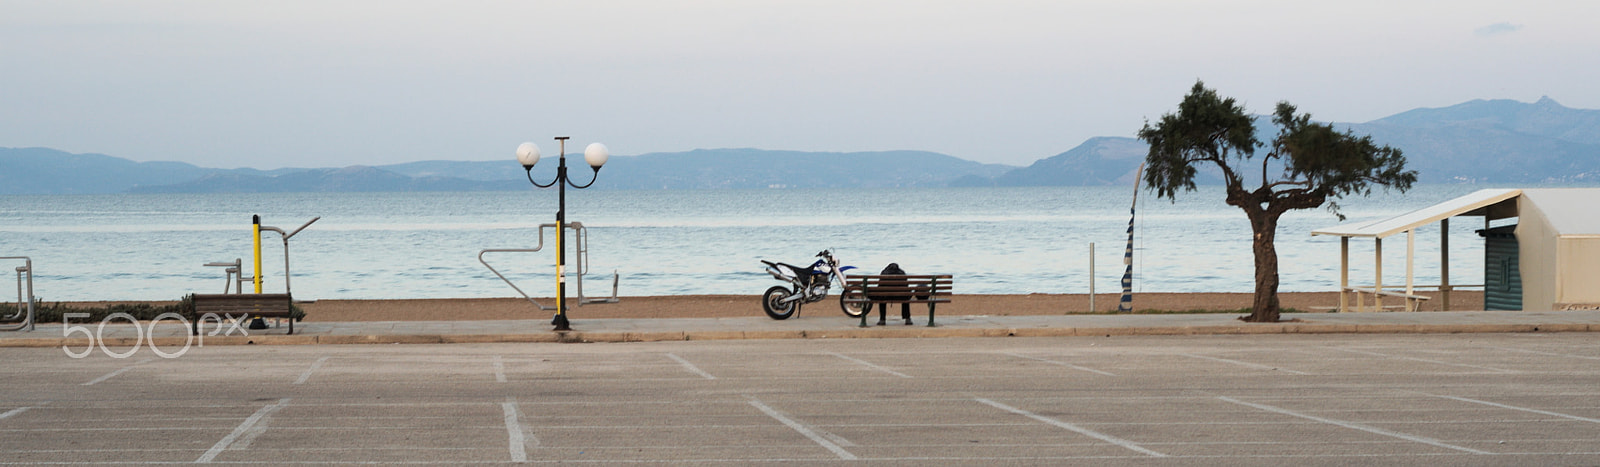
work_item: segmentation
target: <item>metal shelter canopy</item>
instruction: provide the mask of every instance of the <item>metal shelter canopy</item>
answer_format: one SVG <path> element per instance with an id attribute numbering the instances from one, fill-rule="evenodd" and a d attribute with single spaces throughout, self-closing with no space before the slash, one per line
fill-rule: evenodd
<path id="1" fill-rule="evenodd" d="M 1506 213 L 1494 208 L 1496 204 L 1519 196 L 1523 190 L 1515 189 L 1482 189 L 1466 195 L 1391 218 L 1362 223 L 1344 224 L 1311 231 L 1312 236 L 1321 235 L 1347 237 L 1363 237 L 1384 238 L 1412 230 L 1418 227 L 1456 216 L 1467 215 L 1487 215 L 1491 219 L 1495 219 L 1516 216 L 1515 209 L 1511 208 Z"/>
<path id="2" fill-rule="evenodd" d="M 1408 312 L 1416 310 L 1419 302 L 1430 298 L 1415 295 L 1414 272 L 1415 242 L 1415 228 L 1435 222 L 1441 222 L 1441 284 L 1437 286 L 1442 296 L 1441 311 L 1449 309 L 1451 285 L 1449 279 L 1449 267 L 1448 218 L 1461 215 L 1486 216 L 1486 221 L 1517 216 L 1517 207 L 1514 202 L 1505 203 L 1522 195 L 1522 189 L 1483 189 L 1463 196 L 1387 219 L 1329 227 L 1312 231 L 1312 235 L 1339 236 L 1341 241 L 1340 282 L 1340 312 L 1349 311 L 1347 293 L 1356 293 L 1358 308 L 1366 309 L 1361 293 L 1374 294 L 1374 305 L 1382 311 L 1382 297 L 1386 295 L 1402 297 L 1406 300 Z M 1386 292 L 1383 283 L 1382 260 L 1382 239 L 1401 233 L 1407 234 L 1406 281 L 1403 293 Z M 1349 283 L 1349 241 L 1350 237 L 1368 237 L 1374 239 L 1375 282 L 1371 288 L 1351 287 Z"/>

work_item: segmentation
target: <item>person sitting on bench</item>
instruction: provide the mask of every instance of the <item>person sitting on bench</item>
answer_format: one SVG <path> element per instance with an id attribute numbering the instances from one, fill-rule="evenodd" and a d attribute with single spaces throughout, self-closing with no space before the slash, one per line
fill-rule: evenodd
<path id="1" fill-rule="evenodd" d="M 897 263 L 890 263 L 887 267 L 882 270 L 881 275 L 906 275 L 906 272 L 901 269 Z M 902 318 L 907 326 L 912 324 L 910 313 L 910 303 L 901 303 Z M 903 281 L 882 280 L 879 285 L 886 287 L 899 287 L 903 288 L 910 285 Z M 878 303 L 880 318 L 877 325 L 886 325 L 886 315 L 887 303 Z M 892 298 L 903 298 L 901 297 L 883 297 L 887 299 Z"/>

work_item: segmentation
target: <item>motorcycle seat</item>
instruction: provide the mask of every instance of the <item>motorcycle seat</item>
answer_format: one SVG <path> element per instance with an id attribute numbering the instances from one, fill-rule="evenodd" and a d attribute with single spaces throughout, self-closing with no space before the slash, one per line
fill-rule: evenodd
<path id="1" fill-rule="evenodd" d="M 813 273 L 810 268 L 797 266 L 785 263 L 776 263 L 763 260 L 762 262 L 769 265 L 769 266 L 785 268 L 789 271 L 797 276 L 800 276 Z"/>

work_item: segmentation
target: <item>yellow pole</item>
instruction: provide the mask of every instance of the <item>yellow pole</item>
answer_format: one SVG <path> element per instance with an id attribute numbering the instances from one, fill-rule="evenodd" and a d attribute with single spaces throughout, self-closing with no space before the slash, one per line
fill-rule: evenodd
<path id="1" fill-rule="evenodd" d="M 566 309 L 565 305 L 564 274 L 564 221 L 563 216 L 558 216 L 556 230 L 557 257 L 556 266 L 557 292 L 558 301 L 557 310 L 557 314 L 564 316 Z"/>
<path id="2" fill-rule="evenodd" d="M 262 249 L 260 236 L 261 226 L 260 215 L 253 215 L 254 263 L 254 274 L 253 281 L 255 294 L 262 294 Z"/>

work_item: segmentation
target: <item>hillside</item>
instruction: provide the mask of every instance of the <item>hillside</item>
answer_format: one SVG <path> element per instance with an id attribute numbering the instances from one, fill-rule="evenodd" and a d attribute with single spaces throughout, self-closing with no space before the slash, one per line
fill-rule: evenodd
<path id="1" fill-rule="evenodd" d="M 1133 137 L 1094 137 L 1074 148 L 1023 167 L 981 163 L 926 151 L 814 152 L 749 149 L 711 149 L 611 157 L 595 189 L 714 189 L 886 187 L 1128 185 L 1148 148 Z M 1334 125 L 1401 149 L 1422 183 L 1486 183 L 1509 184 L 1600 182 L 1600 110 L 1567 108 L 1547 97 L 1531 103 L 1502 100 L 1475 100 L 1448 107 L 1416 109 L 1364 123 L 1338 123 Z M 427 161 L 372 167 L 261 170 L 204 168 L 181 162 L 137 162 L 99 154 L 73 154 L 46 148 L 0 148 L 0 194 L 291 192 L 354 191 L 463 191 L 524 189 L 526 174 L 508 153 L 504 159 L 489 161 Z M 580 156 L 569 157 L 572 178 L 581 183 L 589 180 L 590 172 Z M 556 161 L 548 157 L 534 169 L 534 178 L 541 182 L 553 179 Z M 1198 184 L 1220 183 L 1214 169 L 1202 169 Z M 1274 132 L 1264 117 L 1258 117 L 1258 130 L 1264 140 Z"/>
<path id="2" fill-rule="evenodd" d="M 1600 110 L 1570 109 L 1546 97 L 1532 104 L 1505 100 L 1477 100 L 1443 108 L 1417 109 L 1361 124 L 1335 123 L 1335 127 L 1374 137 L 1375 141 L 1401 149 L 1407 157 L 1408 167 L 1418 171 L 1421 183 L 1600 183 Z M 1135 138 L 1093 138 L 1073 149 L 988 180 L 970 177 L 955 182 L 965 186 L 1025 186 L 1122 184 L 1135 171 L 1149 149 Z M 1274 131 L 1265 117 L 1257 118 L 1259 137 L 1266 141 Z M 1202 184 L 1220 183 L 1219 177 L 1203 172 L 1196 182 Z"/>
<path id="3" fill-rule="evenodd" d="M 212 169 L 176 162 L 138 162 L 97 154 L 72 154 L 45 148 L 0 149 L 0 194 L 170 193 L 277 192 L 469 191 L 526 189 L 526 172 L 510 155 L 498 161 L 426 161 L 375 167 L 357 166 L 338 168 L 260 170 L 248 169 Z M 672 153 L 654 153 L 635 156 L 613 156 L 604 168 L 596 189 L 684 189 L 890 187 L 943 186 L 950 180 L 965 176 L 992 178 L 1017 167 L 973 162 L 937 153 L 917 151 L 859 152 L 854 153 L 779 151 L 752 149 L 714 149 Z M 570 175 L 579 183 L 586 183 L 592 175 L 580 156 L 569 157 Z M 557 161 L 548 157 L 534 169 L 534 179 L 543 182 L 553 179 Z"/>

